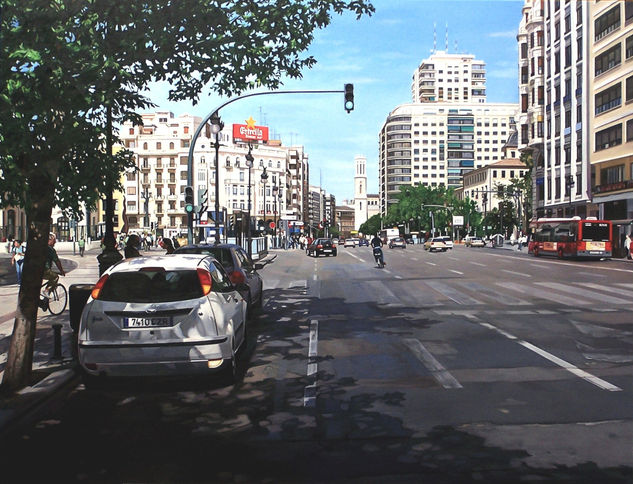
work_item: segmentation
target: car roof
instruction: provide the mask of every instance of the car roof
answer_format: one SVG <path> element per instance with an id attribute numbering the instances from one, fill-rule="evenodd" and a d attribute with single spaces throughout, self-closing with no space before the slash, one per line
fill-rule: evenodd
<path id="1" fill-rule="evenodd" d="M 213 244 L 208 244 L 190 244 L 183 246 L 179 247 L 175 252 L 182 249 L 193 249 L 197 248 L 202 249 L 210 249 L 214 248 L 227 249 L 238 249 L 242 247 L 237 244 L 228 244 L 230 243 L 222 244 L 223 243 L 218 244 L 212 243 Z"/>
<path id="2" fill-rule="evenodd" d="M 107 272 L 117 272 L 136 271 L 148 267 L 161 267 L 167 270 L 185 270 L 189 269 L 194 270 L 199 267 L 202 260 L 206 259 L 217 260 L 213 257 L 208 255 L 192 254 L 172 254 L 168 255 L 143 256 L 125 259 L 110 267 Z"/>

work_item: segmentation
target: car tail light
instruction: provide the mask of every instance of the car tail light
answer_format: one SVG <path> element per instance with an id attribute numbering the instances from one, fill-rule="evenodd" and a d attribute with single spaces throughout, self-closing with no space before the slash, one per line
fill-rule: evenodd
<path id="1" fill-rule="evenodd" d="M 197 272 L 198 278 L 204 295 L 208 295 L 211 290 L 212 286 L 212 278 L 210 272 L 202 268 L 197 268 Z"/>
<path id="2" fill-rule="evenodd" d="M 94 287 L 91 292 L 91 296 L 94 300 L 98 299 L 103 287 L 109 276 L 108 274 L 104 274 L 98 281 Z"/>
<path id="3" fill-rule="evenodd" d="M 323 245 L 322 244 L 318 244 L 317 247 L 317 249 L 322 249 L 323 247 Z"/>
<path id="4" fill-rule="evenodd" d="M 241 271 L 237 270 L 234 270 L 229 276 L 229 278 L 234 285 L 246 283 L 246 279 L 244 275 Z"/>

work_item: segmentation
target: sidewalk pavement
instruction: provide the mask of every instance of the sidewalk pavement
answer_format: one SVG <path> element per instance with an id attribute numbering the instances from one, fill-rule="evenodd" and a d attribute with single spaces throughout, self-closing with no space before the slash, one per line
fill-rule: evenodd
<path id="1" fill-rule="evenodd" d="M 69 319 L 69 311 L 68 306 L 61 315 L 52 315 L 48 312 L 38 311 L 33 360 L 33 384 L 8 397 L 4 396 L 0 397 L 0 436 L 18 428 L 34 419 L 47 409 L 53 397 L 64 388 L 72 389 L 79 380 L 75 370 L 76 364 L 71 355 L 71 344 L 72 332 Z M 2 377 L 7 359 L 7 354 L 13 330 L 19 287 L 16 283 L 15 269 L 10 263 L 10 255 L 0 253 L 0 382 Z M 86 252 L 83 258 L 70 252 L 57 251 L 67 275 L 60 278 L 60 282 L 68 289 L 74 284 L 84 283 L 93 284 L 97 281 L 99 272 L 97 259 L 100 249 L 94 249 Z M 61 359 L 54 359 L 54 332 L 53 325 L 57 323 L 61 324 Z"/>

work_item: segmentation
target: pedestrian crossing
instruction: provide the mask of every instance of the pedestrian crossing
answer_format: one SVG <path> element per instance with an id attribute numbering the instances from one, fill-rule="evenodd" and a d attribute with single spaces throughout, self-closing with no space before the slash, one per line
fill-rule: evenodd
<path id="1" fill-rule="evenodd" d="M 398 279 L 385 270 L 385 278 L 347 280 L 343 278 L 336 280 L 294 280 L 290 281 L 274 280 L 266 280 L 265 289 L 281 289 L 306 285 L 308 294 L 315 295 L 322 300 L 329 298 L 341 299 L 347 304 L 368 303 L 399 307 L 423 308 L 448 307 L 475 309 L 486 309 L 491 306 L 523 311 L 530 307 L 539 308 L 551 308 L 557 306 L 571 310 L 577 308 L 608 311 L 615 308 L 633 307 L 633 283 L 600 284 L 593 282 L 572 282 L 565 284 L 556 282 L 526 280 L 518 282 L 492 282 L 486 283 L 458 278 L 432 279 Z M 309 290 L 317 286 L 318 291 Z"/>

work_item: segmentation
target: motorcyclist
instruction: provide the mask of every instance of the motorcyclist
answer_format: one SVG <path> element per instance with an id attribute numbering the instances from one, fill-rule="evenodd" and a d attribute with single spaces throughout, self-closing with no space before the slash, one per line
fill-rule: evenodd
<path id="1" fill-rule="evenodd" d="M 381 247 L 383 246 L 383 242 L 377 233 L 371 240 L 370 245 L 373 250 L 373 254 L 376 259 L 376 261 L 380 260 L 381 265 L 387 265 L 384 261 L 383 253 Z"/>

